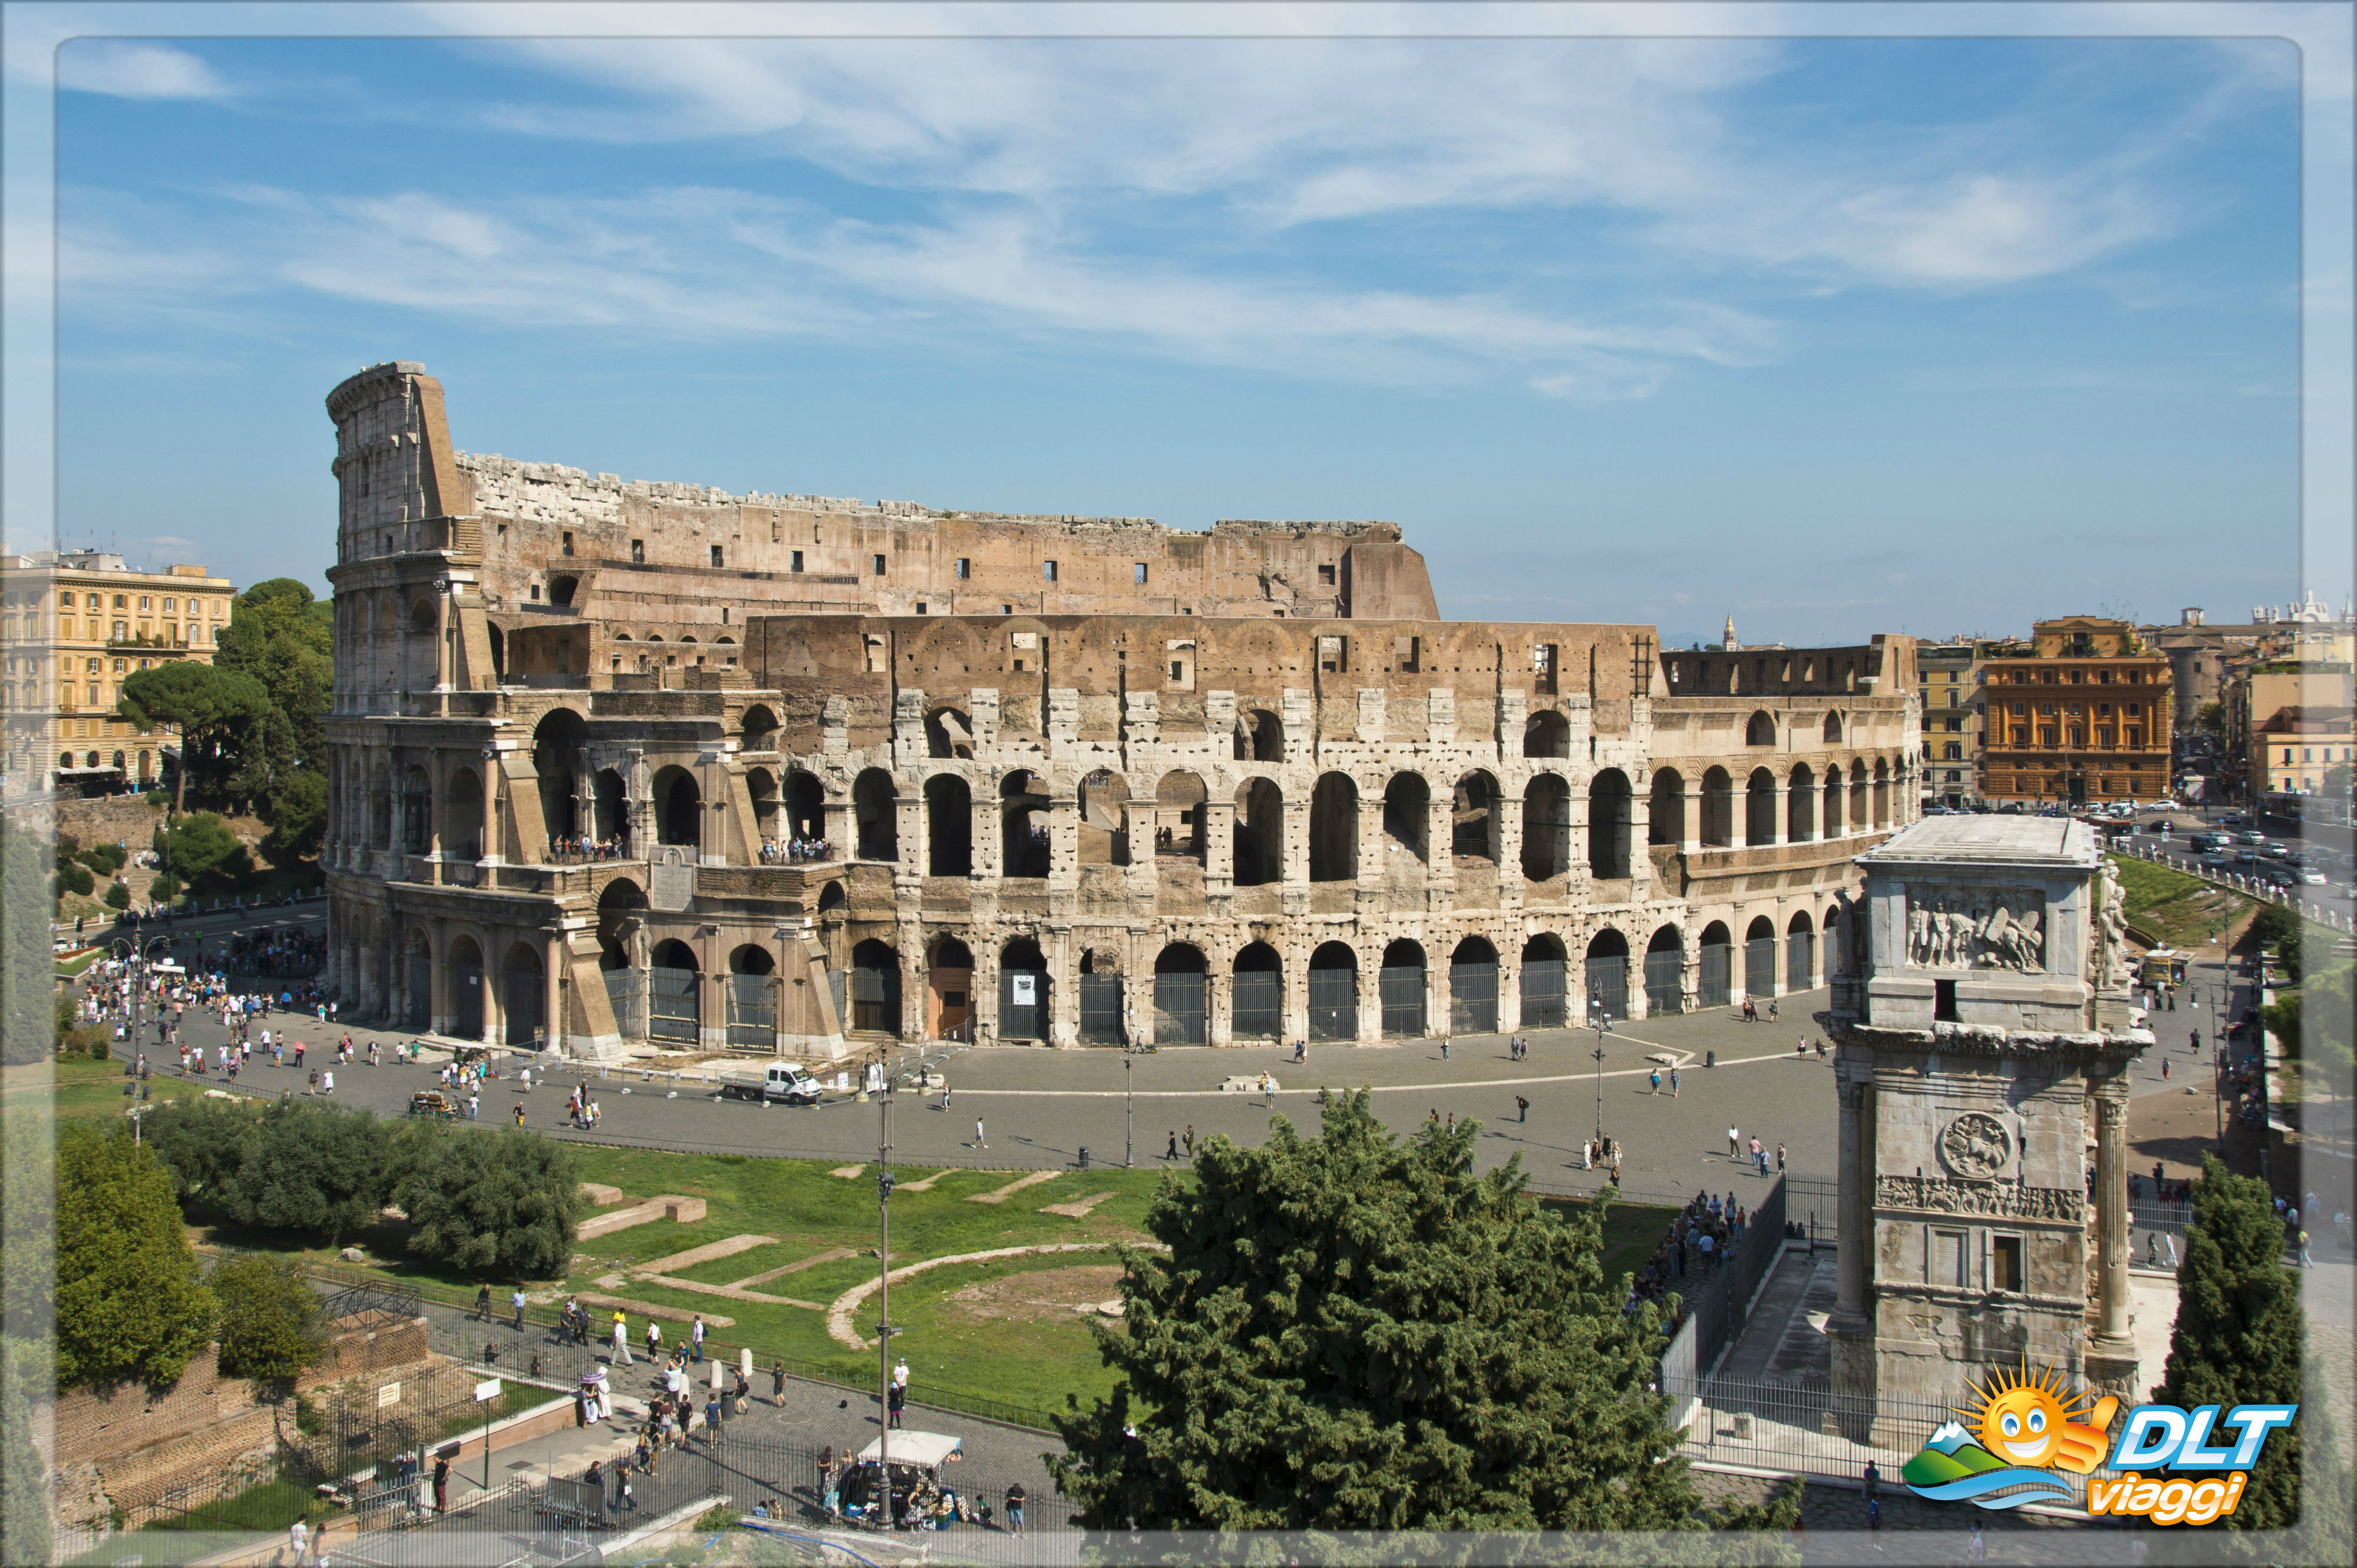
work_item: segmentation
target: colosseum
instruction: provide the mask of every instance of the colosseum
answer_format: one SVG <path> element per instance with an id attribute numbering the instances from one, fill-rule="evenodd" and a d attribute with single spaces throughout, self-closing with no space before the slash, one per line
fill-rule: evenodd
<path id="1" fill-rule="evenodd" d="M 339 499 L 328 870 L 331 986 L 348 1008 L 416 1029 L 604 1058 L 637 1050 L 755 1051 L 823 1062 L 897 1038 L 1096 1046 L 1355 1040 L 1552 1028 L 1704 1008 L 1818 986 L 1857 876 L 1852 859 L 1914 814 L 1919 726 L 1913 642 L 1894 635 L 1853 647 L 1661 649 L 1650 626 L 1443 622 L 1421 557 L 1389 522 L 1221 521 L 1204 534 L 1128 518 L 1016 516 L 637 481 L 454 450 L 437 381 L 408 362 L 373 366 L 330 392 Z"/>

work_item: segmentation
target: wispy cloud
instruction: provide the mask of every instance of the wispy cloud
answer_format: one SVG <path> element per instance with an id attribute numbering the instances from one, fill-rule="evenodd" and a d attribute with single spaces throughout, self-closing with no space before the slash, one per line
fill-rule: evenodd
<path id="1" fill-rule="evenodd" d="M 79 38 L 67 41 L 58 50 L 59 85 L 65 90 L 132 99 L 221 99 L 232 96 L 234 89 L 204 59 L 182 48 L 148 42 L 102 38 Z"/>

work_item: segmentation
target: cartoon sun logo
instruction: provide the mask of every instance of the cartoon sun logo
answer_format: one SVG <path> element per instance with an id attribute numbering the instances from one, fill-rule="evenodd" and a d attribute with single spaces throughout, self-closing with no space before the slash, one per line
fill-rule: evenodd
<path id="1" fill-rule="evenodd" d="M 2109 1450 L 2104 1432 L 2118 1408 L 2117 1399 L 2106 1395 L 2083 1411 L 2078 1407 L 2086 1396 L 2068 1394 L 2062 1379 L 2050 1368 L 2041 1368 L 2033 1375 L 2025 1356 L 2019 1372 L 1992 1369 L 1986 1381 L 1971 1385 L 1975 1406 L 1964 1413 L 1977 1423 L 1979 1439 L 1986 1449 L 2025 1466 L 2051 1466 L 2083 1475 L 2093 1473 Z"/>

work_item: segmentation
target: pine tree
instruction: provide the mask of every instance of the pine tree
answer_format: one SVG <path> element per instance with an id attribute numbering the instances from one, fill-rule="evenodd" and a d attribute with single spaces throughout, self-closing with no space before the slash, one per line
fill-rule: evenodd
<path id="1" fill-rule="evenodd" d="M 1125 1322 L 1098 1331 L 1102 1354 L 1119 1377 L 1113 1398 L 1058 1421 L 1070 1455 L 1052 1463 L 1060 1484 L 1092 1527 L 1178 1530 L 1686 1530 L 1705 1522 L 1662 1397 L 1648 1392 L 1663 1342 L 1651 1305 L 1625 1314 L 1601 1275 L 1600 1206 L 1567 1223 L 1526 1197 L 1517 1164 L 1479 1178 L 1471 1173 L 1475 1126 L 1426 1127 L 1403 1144 L 1381 1126 L 1363 1090 L 1328 1106 L 1319 1141 L 1305 1141 L 1279 1118 L 1265 1146 L 1247 1150 L 1216 1136 L 1199 1153 L 1194 1187 L 1166 1179 L 1146 1223 L 1170 1253 L 1125 1252 Z"/>
<path id="2" fill-rule="evenodd" d="M 2306 1326 L 2296 1280 L 2283 1262 L 2286 1230 L 2265 1182 L 2233 1175 L 2212 1155 L 2193 1191 L 2193 1207 L 2179 1282 L 2179 1305 L 2162 1381 L 2152 1391 L 2152 1402 L 2192 1409 L 2205 1404 L 2298 1403 L 2301 1400 Z M 2234 1513 L 2222 1521 L 2238 1530 L 2283 1530 L 2300 1516 L 2301 1421 L 2268 1435 Z"/>

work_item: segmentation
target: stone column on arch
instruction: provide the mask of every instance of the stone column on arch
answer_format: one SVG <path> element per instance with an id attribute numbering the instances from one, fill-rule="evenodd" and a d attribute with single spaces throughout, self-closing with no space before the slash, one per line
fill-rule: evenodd
<path id="1" fill-rule="evenodd" d="M 1308 978 L 1309 961 L 1317 943 L 1293 944 L 1278 941 L 1270 944 L 1279 951 L 1283 986 L 1283 1009 L 1280 1043 L 1286 1040 L 1304 1041 L 1308 1038 L 1309 1012 Z"/>
<path id="2" fill-rule="evenodd" d="M 1685 782 L 1682 791 L 1682 821 L 1679 848 L 1682 854 L 1690 857 L 1699 853 L 1702 846 L 1701 827 L 1703 791 L 1700 780 L 1696 779 Z"/>
<path id="3" fill-rule="evenodd" d="M 1522 949 L 1510 929 L 1495 942 L 1497 956 L 1497 1018 L 1500 1034 L 1510 1036 L 1521 1029 L 1520 1003 Z"/>
<path id="4" fill-rule="evenodd" d="M 1838 1101 L 1837 1151 L 1838 1163 L 1836 1304 L 1825 1327 L 1831 1345 L 1835 1407 L 1827 1418 L 1853 1442 L 1867 1442 L 1874 1425 L 1877 1387 L 1872 1257 L 1877 1241 L 1874 1210 L 1876 1133 L 1872 1058 L 1851 1045 L 1838 1047 L 1835 1060 Z"/>
<path id="5" fill-rule="evenodd" d="M 975 768 L 975 777 L 969 779 L 971 831 L 971 878 L 977 882 L 996 883 L 1003 875 L 1001 806 L 998 781 L 990 776 L 990 769 Z"/>
<path id="6" fill-rule="evenodd" d="M 2129 1081 L 2124 1066 L 2093 1086 L 2093 1095 L 2096 1122 L 2095 1191 L 2097 1260 L 2096 1324 L 2089 1348 L 2089 1375 L 2117 1384 L 2134 1377 L 2137 1354 L 2131 1330 L 2131 1226 L 2127 1205 L 2126 1121 Z"/>
<path id="7" fill-rule="evenodd" d="M 1790 779 L 1788 775 L 1778 774 L 1772 780 L 1773 800 L 1771 830 L 1768 842 L 1770 846 L 1784 846 L 1789 841 Z"/>
<path id="8" fill-rule="evenodd" d="M 1080 945 L 1069 925 L 1050 927 L 1040 948 L 1048 969 L 1049 1000 L 1047 1038 L 1050 1047 L 1070 1047 L 1078 1046 Z M 1051 847 L 1051 875 L 1053 871 L 1055 849 Z"/>
<path id="9" fill-rule="evenodd" d="M 542 932 L 539 941 L 543 959 L 544 995 L 542 1007 L 544 1048 L 554 1056 L 563 1056 L 569 1031 L 566 1006 L 569 985 L 569 947 L 561 929 Z"/>
<path id="10" fill-rule="evenodd" d="M 1077 887 L 1080 878 L 1078 849 L 1079 800 L 1076 791 L 1068 786 L 1058 786 L 1050 797 L 1049 831 L 1050 854 L 1048 879 L 1050 889 L 1069 891 Z"/>
<path id="11" fill-rule="evenodd" d="M 1455 887 L 1454 845 L 1455 779 L 1427 774 L 1427 804 L 1426 827 L 1426 884 L 1429 887 Z"/>
<path id="12" fill-rule="evenodd" d="M 1232 795 L 1222 797 L 1216 789 L 1208 789 L 1205 814 L 1202 878 L 1207 896 L 1231 893 L 1233 887 L 1233 854 L 1235 806 Z"/>
<path id="13" fill-rule="evenodd" d="M 1629 864 L 1632 901 L 1641 901 L 1649 896 L 1652 869 L 1651 833 L 1651 792 L 1649 788 L 1641 789 L 1632 785 L 1630 796 L 1630 819 L 1627 831 L 1629 844 Z M 1641 985 L 1631 984 L 1632 998 L 1641 994 Z M 1640 961 L 1632 946 L 1632 967 Z M 1632 1011 L 1631 1016 L 1642 1015 Z"/>
<path id="14" fill-rule="evenodd" d="M 1358 1001 L 1357 1016 L 1357 1044 L 1379 1045 L 1383 1037 L 1380 980 L 1384 944 L 1379 940 L 1354 939 L 1353 945 L 1358 955 L 1355 977 Z"/>

